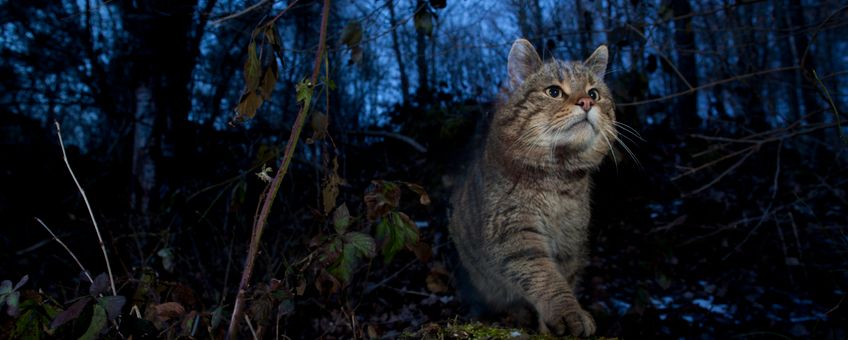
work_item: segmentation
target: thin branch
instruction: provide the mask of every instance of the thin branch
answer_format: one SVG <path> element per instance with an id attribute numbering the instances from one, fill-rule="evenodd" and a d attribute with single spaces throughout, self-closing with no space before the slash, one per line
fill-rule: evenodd
<path id="1" fill-rule="evenodd" d="M 826 24 L 834 17 L 839 13 L 847 9 L 848 9 L 848 5 L 846 5 L 837 9 L 833 12 L 820 23 L 816 28 L 812 35 L 812 36 L 803 53 L 800 62 L 800 66 L 803 67 L 806 63 L 807 58 L 810 48 L 815 41 L 818 35 L 822 30 L 825 24 Z"/>
<path id="2" fill-rule="evenodd" d="M 786 206 L 780 206 L 772 210 L 772 201 L 766 208 L 758 222 L 747 234 L 740 243 L 737 244 L 732 251 L 728 252 L 723 258 L 722 256 L 722 261 L 726 260 L 741 249 L 744 244 L 749 240 L 752 235 L 756 233 L 760 226 L 762 226 L 768 217 L 775 216 L 779 210 L 780 210 Z"/>
<path id="3" fill-rule="evenodd" d="M 738 150 L 702 165 L 695 168 L 690 169 L 681 174 L 675 176 L 671 178 L 671 181 L 675 181 L 683 177 L 687 176 L 711 166 L 716 164 L 722 161 L 733 157 L 743 153 L 749 150 L 755 146 L 748 147 Z M 757 143 L 756 147 L 758 145 L 761 143 Z"/>
<path id="4" fill-rule="evenodd" d="M 55 123 L 57 130 L 57 134 L 60 144 L 64 161 L 68 170 L 82 197 L 87 208 L 99 242 L 106 264 L 113 295 L 117 295 L 117 291 L 115 286 L 113 273 L 102 237 L 90 204 L 84 191 L 77 179 L 69 163 L 62 137 L 60 124 L 57 120 Z"/>
<path id="5" fill-rule="evenodd" d="M 781 153 L 782 149 L 783 141 L 780 141 L 777 148 L 776 157 L 776 161 L 775 172 L 773 176 L 772 195 L 772 200 L 775 200 L 779 187 L 779 182 L 781 163 Z"/>
<path id="6" fill-rule="evenodd" d="M 261 201 L 262 207 L 254 223 L 249 247 L 230 322 L 227 338 L 235 339 L 238 332 L 238 326 L 243 314 L 246 296 L 257 254 L 262 234 L 274 200 L 291 161 L 307 116 L 309 112 L 310 102 L 306 101 L 300 110 L 293 125 L 292 130 L 284 152 L 282 163 L 265 193 L 264 197 Z M 317 83 L 321 65 L 321 61 L 325 50 L 330 1 L 324 0 L 322 14 L 318 49 L 316 53 L 313 71 L 311 78 L 311 84 Z"/>
<path id="7" fill-rule="evenodd" d="M 848 139 L 846 137 L 843 133 L 841 123 L 840 115 L 839 111 L 834 102 L 829 91 L 820 78 L 815 70 L 812 70 L 812 73 L 818 84 L 822 89 L 830 105 L 833 110 L 835 119 L 838 127 L 838 132 L 840 136 L 843 140 L 843 142 L 848 143 Z"/>
<path id="8" fill-rule="evenodd" d="M 422 145 L 410 137 L 397 133 L 382 131 L 366 130 L 368 131 L 357 131 L 347 132 L 347 134 L 353 134 L 366 135 L 386 137 L 392 138 L 406 143 L 419 152 L 423 153 L 427 153 L 427 148 Z"/>
<path id="9" fill-rule="evenodd" d="M 634 106 L 657 102 L 663 101 L 680 96 L 691 94 L 700 90 L 727 83 L 765 74 L 788 71 L 797 70 L 801 67 L 795 65 L 791 66 L 769 69 L 740 75 L 729 78 L 711 82 L 683 91 L 661 97 L 625 103 L 616 104 L 616 106 L 621 107 Z"/>
<path id="10" fill-rule="evenodd" d="M 270 22 L 271 23 L 273 23 L 281 17 L 299 1 L 300 0 L 294 0 L 282 11 L 273 18 Z"/>
<path id="11" fill-rule="evenodd" d="M 213 25 L 218 25 L 223 22 L 229 20 L 239 17 L 251 12 L 256 9 L 268 3 L 273 1 L 271 0 L 263 0 L 251 6 L 246 8 L 243 10 L 236 13 L 231 14 L 214 20 L 209 23 Z"/>
<path id="12" fill-rule="evenodd" d="M 248 315 L 245 315 L 244 318 L 246 322 L 254 340 L 258 340 L 258 336 L 256 331 Z"/>
<path id="13" fill-rule="evenodd" d="M 830 78 L 837 77 L 844 75 L 848 75 L 848 70 L 843 70 L 841 71 L 833 72 L 822 77 L 821 78 L 820 80 L 826 80 Z"/>
<path id="14" fill-rule="evenodd" d="M 659 55 L 673 70 L 678 76 L 685 84 L 690 91 L 693 87 L 669 58 L 654 44 L 644 34 L 631 25 L 629 23 L 626 27 L 637 34 L 647 42 Z"/>
<path id="15" fill-rule="evenodd" d="M 66 250 L 81 269 L 88 280 L 92 283 L 95 283 L 89 272 L 82 264 L 75 255 L 63 241 L 55 235 L 49 227 L 37 217 L 34 219 L 40 224 L 48 231 L 55 241 L 56 241 Z"/>
<path id="16" fill-rule="evenodd" d="M 742 164 L 748 157 L 756 152 L 758 148 L 753 148 L 735 163 L 723 172 L 718 176 L 708 183 L 697 189 L 693 191 L 683 195 L 684 197 L 693 195 L 697 194 L 710 187 L 719 181 L 728 174 L 730 173 Z"/>

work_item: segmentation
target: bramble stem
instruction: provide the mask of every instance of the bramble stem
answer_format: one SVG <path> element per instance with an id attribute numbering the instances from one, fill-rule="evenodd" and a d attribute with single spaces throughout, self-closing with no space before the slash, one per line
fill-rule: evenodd
<path id="1" fill-rule="evenodd" d="M 235 339 L 237 335 L 239 322 L 242 318 L 247 291 L 252 274 L 255 261 L 257 255 L 262 234 L 273 203 L 283 179 L 286 174 L 295 150 L 310 107 L 310 102 L 306 101 L 301 108 L 293 125 L 291 134 L 285 149 L 283 160 L 278 170 L 261 201 L 262 207 L 254 223 L 247 256 L 233 310 L 227 335 L 228 339 Z M 324 0 L 323 5 L 318 51 L 317 51 L 311 80 L 311 84 L 316 84 L 320 71 L 322 57 L 324 53 L 330 4 L 328 0 Z"/>

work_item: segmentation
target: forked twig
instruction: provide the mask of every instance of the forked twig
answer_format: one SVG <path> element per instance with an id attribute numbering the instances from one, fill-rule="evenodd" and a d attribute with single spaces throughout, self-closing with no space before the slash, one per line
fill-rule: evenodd
<path id="1" fill-rule="evenodd" d="M 57 120 L 55 123 L 57 130 L 57 134 L 60 144 L 64 161 L 68 170 L 80 193 L 83 199 L 88 211 L 98 239 L 100 247 L 103 253 L 104 259 L 106 263 L 108 274 L 113 295 L 117 295 L 117 291 L 115 286 L 113 273 L 102 237 L 90 204 L 84 191 L 77 179 L 69 163 L 62 137 L 60 124 Z"/>
<path id="2" fill-rule="evenodd" d="M 746 159 L 757 151 L 757 148 L 752 148 L 742 157 L 735 163 L 729 167 L 719 175 L 713 179 L 713 180 L 697 189 L 691 192 L 684 194 L 684 197 L 687 196 L 695 195 L 705 190 L 715 184 L 742 164 L 743 164 Z"/>
<path id="3" fill-rule="evenodd" d="M 36 217 L 35 220 L 45 228 L 51 235 L 55 241 L 56 241 L 66 250 L 81 269 L 88 280 L 92 283 L 95 283 L 89 272 L 82 264 L 75 255 L 63 241 L 56 235 L 51 230 L 43 221 Z"/>

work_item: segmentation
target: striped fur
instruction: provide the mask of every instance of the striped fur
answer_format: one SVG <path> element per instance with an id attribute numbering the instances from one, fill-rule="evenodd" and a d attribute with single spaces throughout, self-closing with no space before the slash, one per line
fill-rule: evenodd
<path id="1" fill-rule="evenodd" d="M 542 62 L 530 42 L 520 39 L 513 44 L 508 65 L 510 80 L 509 96 L 493 117 L 483 150 L 470 165 L 465 179 L 457 188 L 452 196 L 453 211 L 449 228 L 462 262 L 483 303 L 495 311 L 513 310 L 524 305 L 532 307 L 538 316 L 540 332 L 591 336 L 595 331 L 594 319 L 580 305 L 574 293 L 580 271 L 587 259 L 586 247 L 590 214 L 590 173 L 596 169 L 611 148 L 610 142 L 616 139 L 614 104 L 603 78 L 607 62 L 607 49 L 602 45 L 586 62 L 553 60 Z M 595 88 L 601 94 L 588 114 L 577 102 Z M 558 86 L 567 94 L 556 99 L 545 91 L 551 86 Z"/>

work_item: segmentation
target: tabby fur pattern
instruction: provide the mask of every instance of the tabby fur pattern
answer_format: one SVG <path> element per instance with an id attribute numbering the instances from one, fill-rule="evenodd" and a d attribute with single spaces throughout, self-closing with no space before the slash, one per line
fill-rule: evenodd
<path id="1" fill-rule="evenodd" d="M 452 197 L 453 208 L 449 228 L 462 263 L 482 303 L 493 311 L 509 311 L 529 306 L 535 311 L 540 332 L 561 335 L 567 331 L 576 336 L 590 336 L 596 332 L 593 317 L 580 306 L 575 294 L 579 273 L 587 260 L 587 244 L 590 215 L 590 175 L 612 149 L 612 143 L 616 138 L 614 103 L 609 89 L 603 81 L 608 59 L 607 47 L 601 46 L 585 61 L 542 60 L 528 40 L 518 39 L 512 46 L 508 59 L 509 86 L 507 97 L 492 118 L 482 151 L 471 163 L 464 179 L 456 188 Z"/>

